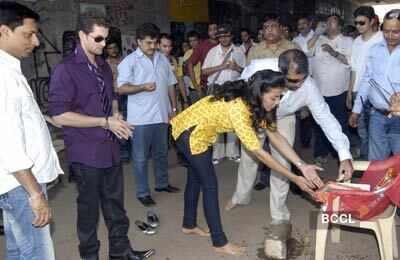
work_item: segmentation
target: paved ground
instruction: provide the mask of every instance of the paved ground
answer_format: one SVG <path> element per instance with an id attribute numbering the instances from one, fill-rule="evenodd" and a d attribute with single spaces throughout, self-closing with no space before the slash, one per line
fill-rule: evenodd
<path id="1" fill-rule="evenodd" d="M 131 223 L 129 235 L 135 248 L 141 249 L 153 247 L 158 251 L 153 260 L 191 260 L 222 259 L 226 260 L 235 259 L 251 260 L 264 259 L 262 247 L 266 225 L 270 219 L 268 208 L 268 192 L 254 192 L 253 200 L 251 205 L 237 208 L 230 212 L 222 212 L 224 229 L 229 239 L 234 242 L 246 244 L 248 248 L 246 255 L 241 257 L 218 256 L 212 250 L 209 239 L 183 235 L 180 230 L 183 206 L 183 193 L 175 194 L 155 193 L 154 197 L 157 203 L 156 211 L 159 215 L 161 220 L 161 226 L 157 235 L 147 236 L 139 232 L 133 224 L 136 219 L 145 220 L 146 210 L 134 197 L 134 188 L 130 165 L 125 165 L 124 170 L 126 178 L 126 207 Z M 65 175 L 62 183 L 50 191 L 50 199 L 54 215 L 54 221 L 52 228 L 57 260 L 72 260 L 79 259 L 77 248 L 77 240 L 75 227 L 76 209 L 75 200 L 77 193 L 73 184 L 67 182 Z M 313 204 L 297 195 L 290 194 L 288 204 L 292 214 L 293 230 L 290 242 L 289 259 L 314 259 L 315 239 L 315 230 L 312 225 L 316 220 L 316 209 Z M 332 244 L 328 238 L 326 259 L 348 259 L 379 260 L 379 255 L 376 240 L 372 233 L 353 230 L 344 230 L 342 234 L 341 244 Z M 236 183 L 237 171 L 237 164 L 229 161 L 223 161 L 217 168 L 220 191 L 221 208 L 232 194 Z M 183 189 L 186 178 L 185 171 L 175 163 L 175 156 L 171 151 L 170 156 L 170 169 L 171 183 Z M 99 226 L 99 238 L 102 242 L 101 253 L 101 259 L 107 259 L 107 234 L 103 221 Z M 336 164 L 332 161 L 326 168 L 324 175 L 333 178 L 337 168 Z M 4 259 L 4 239 L 0 236 L 0 259 Z M 199 224 L 204 226 L 205 222 L 201 207 L 199 210 Z M 310 150 L 301 151 L 304 157 L 309 158 Z"/>

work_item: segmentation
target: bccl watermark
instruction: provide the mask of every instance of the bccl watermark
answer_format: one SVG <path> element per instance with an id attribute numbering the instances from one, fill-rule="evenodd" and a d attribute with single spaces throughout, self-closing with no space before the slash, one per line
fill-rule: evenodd
<path id="1" fill-rule="evenodd" d="M 315 211 L 311 211 L 309 217 L 310 228 L 315 230 L 316 229 L 320 226 L 324 226 L 328 224 L 348 225 L 352 225 L 353 226 L 360 222 L 355 218 L 356 214 L 340 212 L 331 212 Z"/>
<path id="2" fill-rule="evenodd" d="M 326 224 L 330 223 L 335 224 L 353 224 L 357 223 L 351 213 L 333 213 L 321 212 L 319 222 L 320 220 L 322 224 Z"/>

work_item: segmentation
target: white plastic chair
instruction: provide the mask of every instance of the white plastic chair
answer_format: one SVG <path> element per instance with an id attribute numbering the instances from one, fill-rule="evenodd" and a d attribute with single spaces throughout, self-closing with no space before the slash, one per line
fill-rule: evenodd
<path id="1" fill-rule="evenodd" d="M 315 260 L 325 260 L 325 252 L 327 236 L 329 227 L 331 226 L 331 239 L 334 244 L 340 242 L 340 225 L 348 226 L 356 228 L 367 229 L 373 230 L 377 238 L 381 260 L 393 260 L 393 257 L 398 258 L 398 248 L 395 223 L 396 209 L 398 208 L 392 204 L 381 214 L 375 217 L 365 221 L 354 219 L 352 219 L 352 223 L 348 222 L 338 224 L 326 223 L 322 223 L 322 210 L 318 216 L 316 236 Z M 363 171 L 368 168 L 369 163 L 364 162 L 360 163 L 354 162 L 353 166 L 355 170 Z M 336 198 L 333 202 L 332 208 L 334 212 L 338 210 L 340 203 L 340 199 Z"/>

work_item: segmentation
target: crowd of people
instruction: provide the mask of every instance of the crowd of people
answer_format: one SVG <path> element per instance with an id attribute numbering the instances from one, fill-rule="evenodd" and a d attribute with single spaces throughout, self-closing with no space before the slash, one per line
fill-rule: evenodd
<path id="1" fill-rule="evenodd" d="M 344 27 L 341 15 L 333 14 L 318 22 L 310 16 L 297 16 L 297 30 L 276 14 L 266 16 L 254 40 L 250 29 L 240 29 L 241 45 L 234 44 L 234 32 L 230 24 L 209 23 L 207 39 L 201 39 L 198 32 L 190 30 L 181 46 L 180 56 L 174 56 L 174 37 L 163 32 L 153 23 L 140 24 L 136 29 L 137 49 L 124 58 L 117 39 L 109 38 L 110 25 L 104 17 L 81 15 L 78 19 L 76 49 L 55 66 L 50 77 L 48 122 L 62 128 L 70 173 L 77 186 L 77 231 L 80 258 L 90 260 L 99 259 L 100 240 L 96 237 L 101 209 L 108 232 L 109 259 L 139 260 L 149 258 L 156 253 L 154 249 L 135 251 L 128 237 L 129 219 L 124 206 L 124 180 L 122 162 L 131 161 L 137 200 L 146 208 L 156 205 L 148 179 L 148 161 L 153 160 L 155 181 L 154 192 L 177 193 L 181 189 L 169 183 L 168 154 L 172 142 L 181 166 L 187 167 L 187 182 L 184 191 L 182 232 L 211 238 L 212 246 L 217 253 L 242 256 L 246 248 L 228 240 L 222 226 L 215 166 L 226 158 L 238 164 L 237 188 L 225 207 L 227 211 L 250 202 L 253 188 L 262 189 L 269 185 L 270 231 L 265 240 L 265 255 L 285 258 L 287 241 L 291 228 L 291 214 L 286 204 L 290 181 L 311 196 L 324 184 L 319 174 L 331 155 L 338 163 L 337 181 L 352 179 L 352 159 L 357 158 L 368 160 L 383 160 L 400 151 L 400 74 L 395 72 L 400 68 L 400 9 L 394 9 L 386 14 L 381 25 L 372 6 L 361 6 L 353 12 L 356 31 Z M 0 204 L 3 214 L 6 243 L 6 259 L 56 259 L 49 227 L 52 217 L 45 186 L 63 173 L 44 117 L 21 70 L 21 60 L 30 55 L 38 45 L 39 15 L 24 5 L 3 0 L 0 4 L 0 69 L 3 73 L 0 92 L 0 118 L 5 122 L 0 139 Z M 309 149 L 313 138 L 313 164 L 306 163 L 293 148 L 297 129 L 303 149 Z M 201 192 L 207 227 L 197 226 L 197 209 Z M 255 185 L 258 173 L 262 182 Z M 283 250 L 276 255 L 276 248 Z"/>

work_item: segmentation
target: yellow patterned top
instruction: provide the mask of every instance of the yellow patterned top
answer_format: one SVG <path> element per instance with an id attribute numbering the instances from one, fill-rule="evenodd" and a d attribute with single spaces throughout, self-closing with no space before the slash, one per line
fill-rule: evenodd
<path id="1" fill-rule="evenodd" d="M 257 137 L 256 132 L 252 126 L 251 114 L 249 109 L 245 102 L 240 97 L 228 102 L 221 100 L 210 102 L 210 96 L 206 96 L 179 114 L 171 121 L 173 137 L 176 141 L 183 132 L 195 126 L 190 136 L 190 147 L 192 154 L 199 154 L 206 151 L 216 140 L 217 135 L 221 133 L 231 132 L 235 132 L 245 147 L 251 151 L 261 149 L 261 145 Z"/>

